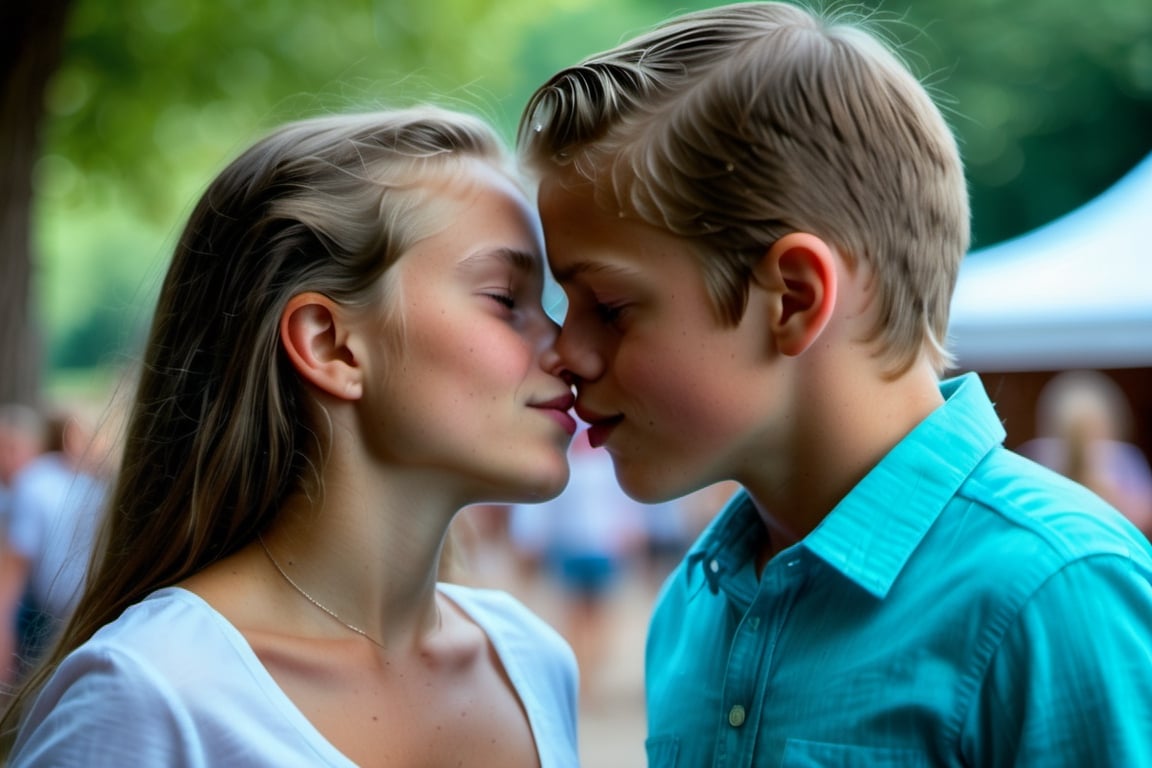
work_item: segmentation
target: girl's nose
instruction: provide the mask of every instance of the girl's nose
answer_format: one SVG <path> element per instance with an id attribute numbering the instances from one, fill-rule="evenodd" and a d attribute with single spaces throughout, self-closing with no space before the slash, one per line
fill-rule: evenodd
<path id="1" fill-rule="evenodd" d="M 589 343 L 587 339 L 582 339 L 574 326 L 566 324 L 559 331 L 552 344 L 545 354 L 544 366 L 549 372 L 563 378 L 570 383 L 594 380 L 602 374 L 604 367 L 603 357 L 596 350 L 595 346 Z"/>

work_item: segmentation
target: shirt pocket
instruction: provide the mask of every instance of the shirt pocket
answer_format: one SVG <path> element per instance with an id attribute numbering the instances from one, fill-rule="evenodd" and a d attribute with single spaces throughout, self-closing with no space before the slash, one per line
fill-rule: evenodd
<path id="1" fill-rule="evenodd" d="M 679 741 L 676 736 L 661 736 L 663 737 L 650 738 L 645 741 L 648 768 L 675 768 L 677 764 Z"/>
<path id="2" fill-rule="evenodd" d="M 920 750 L 882 747 L 869 747 L 792 739 L 787 741 L 781 764 L 781 768 L 826 768 L 831 765 L 840 768 L 929 768 L 931 762 L 927 754 Z"/>

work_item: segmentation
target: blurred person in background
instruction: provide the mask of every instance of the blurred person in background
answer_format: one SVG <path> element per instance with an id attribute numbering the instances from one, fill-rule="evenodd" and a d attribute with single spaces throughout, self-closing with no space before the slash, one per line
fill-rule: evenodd
<path id="1" fill-rule="evenodd" d="M 1076 370 L 1059 374 L 1046 383 L 1037 400 L 1037 437 L 1021 445 L 1019 452 L 1087 487 L 1121 512 L 1147 537 L 1152 539 L 1152 473 L 1147 458 L 1138 446 L 1131 442 L 1133 418 L 1131 408 L 1122 390 L 1111 377 L 1100 371 Z"/>
<path id="2" fill-rule="evenodd" d="M 84 407 L 70 405 L 55 410 L 48 418 L 46 450 L 26 465 L 13 482 L 10 500 L 10 511 L 0 573 L 0 614 L 6 618 L 15 638 L 4 640 L 15 652 L 15 661 L 10 654 L 9 680 L 14 679 L 40 656 L 71 612 L 84 585 L 109 478 L 108 447 L 103 434 L 96 429 L 96 419 Z"/>
<path id="3" fill-rule="evenodd" d="M 45 450 L 47 428 L 41 415 L 37 410 L 27 405 L 16 403 L 0 404 L 0 531 L 6 529 L 11 488 L 17 474 L 28 464 Z"/>
<path id="4" fill-rule="evenodd" d="M 512 506 L 508 534 L 528 573 L 540 573 L 559 589 L 561 601 L 559 627 L 574 649 L 580 666 L 582 699 L 587 703 L 596 700 L 600 672 L 611 647 L 611 605 L 615 591 L 645 549 L 647 515 L 669 511 L 670 504 L 651 510 L 628 497 L 617 484 L 610 456 L 590 446 L 586 429 L 575 437 L 569 452 L 572 473 L 568 486 L 558 497 L 543 503 Z"/>
<path id="5" fill-rule="evenodd" d="M 646 574 L 651 589 L 658 590 L 717 512 L 741 488 L 735 481 L 723 481 L 682 496 L 673 503 L 642 505 L 646 512 Z"/>
<path id="6" fill-rule="evenodd" d="M 40 412 L 25 404 L 7 403 L 0 406 L 0 614 L 3 618 L 0 627 L 0 682 L 8 682 L 12 679 L 17 655 L 17 608 L 23 595 L 24 578 L 21 572 L 22 563 L 9 556 L 7 543 L 13 485 L 21 472 L 47 449 L 47 426 Z"/>

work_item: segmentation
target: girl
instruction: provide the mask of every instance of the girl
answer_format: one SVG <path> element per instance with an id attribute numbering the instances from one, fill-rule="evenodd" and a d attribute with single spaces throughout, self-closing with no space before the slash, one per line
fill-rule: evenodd
<path id="1" fill-rule="evenodd" d="M 544 276 L 538 220 L 507 171 L 503 147 L 483 123 L 465 115 L 423 107 L 386 113 L 314 119 L 285 126 L 241 155 L 211 184 L 190 218 L 161 290 L 101 548 L 78 606 L 56 649 L 17 695 L 13 709 L 26 709 L 11 765 L 576 766 L 575 661 L 560 636 L 508 595 L 437 583 L 441 552 L 452 516 L 465 504 L 550 499 L 567 483 L 566 449 L 575 428 L 570 388 L 554 371 L 555 326 L 540 306 Z"/>

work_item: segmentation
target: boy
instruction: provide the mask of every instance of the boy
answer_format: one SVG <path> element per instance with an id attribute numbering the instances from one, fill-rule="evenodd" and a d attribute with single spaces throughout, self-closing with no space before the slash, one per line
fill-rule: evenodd
<path id="1" fill-rule="evenodd" d="M 523 157 L 540 178 L 538 197 L 552 269 L 570 301 L 554 364 L 574 381 L 591 442 L 610 451 L 621 486 L 637 499 L 653 503 L 731 478 L 743 485 L 664 586 L 652 620 L 647 649 L 648 755 L 651 766 L 882 765 L 1152 766 L 1152 552 L 1127 523 L 1095 496 L 1001 447 L 1005 432 L 975 374 L 944 381 L 949 298 L 970 237 L 966 188 L 954 137 L 922 86 L 878 39 L 859 26 L 780 3 L 748 3 L 688 14 L 554 76 L 529 102 L 519 131 Z"/>

